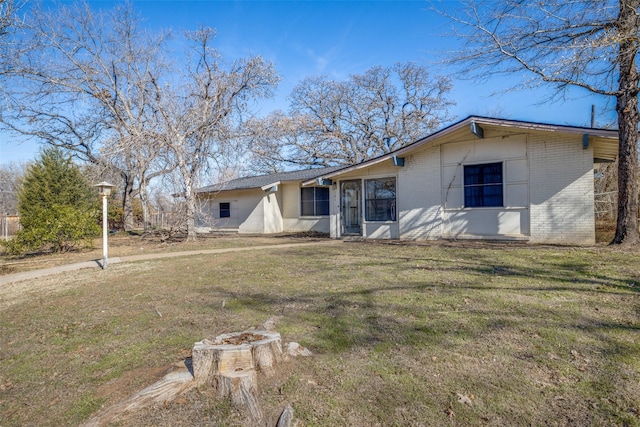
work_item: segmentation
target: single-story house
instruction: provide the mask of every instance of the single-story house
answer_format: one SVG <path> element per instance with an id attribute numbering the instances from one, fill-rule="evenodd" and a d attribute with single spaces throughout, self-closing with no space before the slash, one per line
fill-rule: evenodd
<path id="1" fill-rule="evenodd" d="M 349 236 L 382 239 L 487 239 L 520 240 L 535 243 L 591 244 L 595 242 L 594 193 L 594 163 L 614 161 L 617 155 L 618 132 L 611 130 L 471 116 L 391 153 L 351 166 L 309 170 L 238 179 L 199 189 L 200 197 L 207 202 L 217 228 L 232 228 L 239 232 L 258 233 L 294 232 L 312 230 L 329 233 L 334 239 Z"/>
<path id="2" fill-rule="evenodd" d="M 197 226 L 200 231 L 236 231 L 240 233 L 260 234 L 313 231 L 329 233 L 330 210 L 329 206 L 330 188 L 326 186 L 301 186 L 302 182 L 310 180 L 324 173 L 329 173 L 344 168 L 344 166 L 303 170 L 240 178 L 197 189 L 201 207 Z"/>

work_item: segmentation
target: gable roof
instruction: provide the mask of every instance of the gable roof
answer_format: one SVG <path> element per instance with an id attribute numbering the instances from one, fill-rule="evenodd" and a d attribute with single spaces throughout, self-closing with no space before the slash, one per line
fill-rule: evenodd
<path id="1" fill-rule="evenodd" d="M 312 180 L 316 178 L 345 168 L 346 166 L 339 166 L 292 171 L 256 176 L 239 178 L 200 188 L 196 190 L 196 193 L 205 193 L 246 189 L 269 188 L 282 182 L 293 181 L 303 181 Z"/>
<path id="2" fill-rule="evenodd" d="M 594 145 L 594 161 L 614 161 L 618 153 L 618 130 L 551 124 L 474 116 L 470 116 L 466 118 L 412 143 L 389 153 L 363 162 L 359 164 L 350 166 L 322 175 L 322 178 L 328 179 L 344 173 L 368 167 L 406 154 L 414 150 L 429 144 L 433 145 L 459 133 L 465 132 L 472 136 L 470 128 L 472 124 L 495 128 L 508 128 L 529 131 L 535 131 L 552 132 L 587 136 L 589 143 Z M 302 185 L 309 185 L 312 181 L 305 181 Z"/>

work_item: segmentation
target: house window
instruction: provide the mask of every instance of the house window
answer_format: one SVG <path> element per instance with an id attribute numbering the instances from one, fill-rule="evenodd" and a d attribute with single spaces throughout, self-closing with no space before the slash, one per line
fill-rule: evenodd
<path id="1" fill-rule="evenodd" d="M 365 180 L 365 217 L 367 221 L 396 221 L 396 181 L 395 177 L 388 178 Z"/>
<path id="2" fill-rule="evenodd" d="M 464 165 L 464 189 L 465 207 L 499 207 L 503 206 L 503 167 L 501 162 L 496 163 L 473 165 Z"/>
<path id="3" fill-rule="evenodd" d="M 305 188 L 301 188 L 301 216 L 325 216 L 329 215 L 329 188 L 323 187 L 309 187 Z"/>
<path id="4" fill-rule="evenodd" d="M 228 202 L 221 202 L 223 203 L 219 203 L 219 217 L 222 218 L 228 218 L 231 216 L 230 203 Z"/>

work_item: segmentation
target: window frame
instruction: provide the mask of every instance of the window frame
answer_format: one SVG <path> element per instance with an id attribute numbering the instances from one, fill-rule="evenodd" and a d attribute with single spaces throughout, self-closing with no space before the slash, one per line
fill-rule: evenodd
<path id="1" fill-rule="evenodd" d="M 363 180 L 364 206 L 364 220 L 367 222 L 397 222 L 397 176 L 385 176 L 381 177 L 368 179 Z M 369 197 L 371 196 L 369 184 L 375 182 L 386 181 L 390 181 L 393 180 L 393 197 Z M 384 187 L 372 190 L 376 191 L 380 190 L 385 191 Z M 384 213 L 385 214 L 384 218 L 380 218 L 380 213 Z"/>
<path id="2" fill-rule="evenodd" d="M 327 187 L 316 186 L 314 187 L 300 187 L 300 217 L 323 217 L 330 216 L 330 189 Z M 313 196 L 311 200 L 309 197 L 305 198 L 304 193 L 308 193 L 313 190 Z M 311 203 L 313 207 L 312 214 L 305 210 L 310 206 L 305 205 Z M 322 197 L 324 195 L 319 195 L 319 190 L 326 191 L 326 198 Z M 326 203 L 326 206 L 320 205 Z"/>
<path id="3" fill-rule="evenodd" d="M 463 165 L 463 206 L 467 209 L 490 208 L 505 208 L 505 193 L 504 189 L 505 179 L 504 161 L 491 162 Z M 490 190 L 498 190 L 492 194 Z M 475 176 L 471 175 L 476 169 Z M 499 182 L 495 177 L 499 175 Z M 496 200 L 499 196 L 499 202 L 491 200 Z M 478 182 L 468 182 L 473 180 Z"/>
<path id="4" fill-rule="evenodd" d="M 230 218 L 231 216 L 231 203 L 229 202 L 219 202 L 219 217 L 220 219 L 225 218 Z M 223 208 L 223 205 L 226 205 L 226 209 Z M 223 213 L 224 212 L 227 214 L 223 215 Z"/>

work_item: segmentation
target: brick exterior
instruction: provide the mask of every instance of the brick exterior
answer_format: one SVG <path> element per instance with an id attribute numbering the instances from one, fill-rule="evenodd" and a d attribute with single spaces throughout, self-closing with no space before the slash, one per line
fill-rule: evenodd
<path id="1" fill-rule="evenodd" d="M 550 133 L 529 135 L 530 191 L 531 233 L 530 243 L 595 244 L 593 152 L 591 148 L 583 149 L 580 136 L 564 137 Z"/>
<path id="2" fill-rule="evenodd" d="M 405 158 L 405 167 L 399 170 L 398 187 L 398 197 L 400 232 L 400 239 L 435 239 L 440 237 L 442 233 L 441 180 L 440 161 L 440 147 L 432 147 L 428 149 L 419 151 Z"/>
<path id="3" fill-rule="evenodd" d="M 239 232 L 267 233 L 308 230 L 329 231 L 333 238 L 342 237 L 341 183 L 346 180 L 360 180 L 363 189 L 367 179 L 395 177 L 397 220 L 366 221 L 364 190 L 360 195 L 362 237 L 390 239 L 436 239 L 440 238 L 525 240 L 534 243 L 591 245 L 595 243 L 594 188 L 593 164 L 595 147 L 596 157 L 610 160 L 617 141 L 608 131 L 489 119 L 477 119 L 485 122 L 483 139 L 471 133 L 465 124 L 470 118 L 443 131 L 398 151 L 397 156 L 404 159 L 404 166 L 394 162 L 391 154 L 351 167 L 326 172 L 333 183 L 330 187 L 330 217 L 301 217 L 300 212 L 300 181 L 282 182 L 276 193 L 265 193 L 262 188 L 222 190 L 214 195 L 216 202 L 231 202 L 231 217 L 224 220 L 224 227 L 237 227 Z M 465 206 L 464 166 L 499 162 L 503 168 L 503 202 L 484 207 Z M 275 182 L 271 176 L 231 181 L 240 186 L 249 183 Z M 594 143 L 583 149 L 582 132 L 589 133 Z M 304 185 L 315 185 L 313 179 Z"/>

